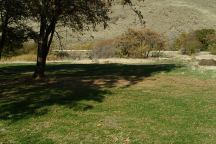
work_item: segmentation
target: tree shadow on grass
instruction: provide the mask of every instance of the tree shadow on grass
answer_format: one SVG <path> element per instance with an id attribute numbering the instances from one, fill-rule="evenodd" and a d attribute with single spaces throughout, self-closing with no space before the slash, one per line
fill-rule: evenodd
<path id="1" fill-rule="evenodd" d="M 5 120 L 10 120 L 14 121 L 32 116 L 43 115 L 47 113 L 49 109 L 43 109 L 43 108 L 54 105 L 59 105 L 67 107 L 76 110 L 85 111 L 94 107 L 91 105 L 81 103 L 82 100 L 89 101 L 103 102 L 106 95 L 110 93 L 108 88 L 120 86 L 128 87 L 137 83 L 142 80 L 155 74 L 161 72 L 168 72 L 176 68 L 176 65 L 172 64 L 148 65 L 126 65 L 112 64 L 100 65 L 96 64 L 86 65 L 81 65 L 62 64 L 58 65 L 47 65 L 47 75 L 50 77 L 45 81 L 41 82 L 32 80 L 30 77 L 34 69 L 33 65 L 16 65 L 1 67 L 0 70 L 0 119 Z"/>

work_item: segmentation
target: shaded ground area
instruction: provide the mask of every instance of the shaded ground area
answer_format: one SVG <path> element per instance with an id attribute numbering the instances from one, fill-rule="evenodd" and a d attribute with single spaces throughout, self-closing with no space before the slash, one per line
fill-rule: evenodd
<path id="1" fill-rule="evenodd" d="M 8 119 L 15 120 L 23 118 L 27 116 L 36 115 L 42 115 L 47 113 L 46 109 L 42 111 L 37 111 L 37 110 L 47 106 L 56 105 L 63 105 L 73 109 L 87 110 L 92 108 L 92 105 L 80 104 L 79 101 L 84 100 L 91 100 L 99 102 L 102 102 L 105 94 L 110 92 L 102 88 L 104 87 L 109 88 L 117 86 L 121 86 L 126 87 L 133 85 L 142 80 L 155 74 L 155 73 L 172 71 L 171 70 L 177 67 L 173 64 L 149 65 L 120 65 L 116 64 L 104 65 L 75 65 L 63 64 L 61 65 L 49 65 L 47 68 L 47 73 L 49 78 L 43 82 L 35 81 L 31 79 L 31 74 L 35 67 L 31 65 L 5 66 L 0 68 L 0 119 Z"/>

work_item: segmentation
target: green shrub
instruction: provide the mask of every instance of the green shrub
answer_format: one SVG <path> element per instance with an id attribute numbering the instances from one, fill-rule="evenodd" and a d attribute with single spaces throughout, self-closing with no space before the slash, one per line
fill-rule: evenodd
<path id="1" fill-rule="evenodd" d="M 208 46 L 208 50 L 211 54 L 216 55 L 216 43 L 213 43 Z"/>
<path id="2" fill-rule="evenodd" d="M 202 49 L 200 50 L 207 50 L 208 49 L 208 45 L 209 45 L 211 41 L 208 39 L 212 36 L 215 36 L 216 35 L 216 31 L 213 29 L 203 29 L 199 30 L 196 30 L 195 33 L 198 39 L 203 45 Z"/>
<path id="3" fill-rule="evenodd" d="M 30 28 L 26 26 L 17 26 L 16 25 L 8 27 L 7 32 L 5 43 L 4 50 L 3 48 L 2 55 L 5 57 L 10 57 L 14 56 L 21 55 L 26 52 L 22 49 L 26 47 L 25 46 L 24 44 L 30 40 L 28 39 L 32 39 L 36 40 L 37 34 Z M 1 35 L 0 38 L 1 40 Z"/>
<path id="4" fill-rule="evenodd" d="M 149 57 L 151 51 L 156 51 L 159 53 L 163 50 L 165 49 L 165 42 L 162 36 L 159 34 L 148 29 L 134 30 L 136 29 L 129 29 L 129 30 L 117 39 L 115 44 L 117 51 L 117 55 L 121 56 L 119 57 L 130 58 L 145 58 Z"/>
<path id="5" fill-rule="evenodd" d="M 181 50 L 182 54 L 185 54 L 190 55 L 194 53 L 196 53 L 200 51 L 205 51 L 209 50 L 210 52 L 215 53 L 214 47 L 216 42 L 216 33 L 214 29 L 200 29 L 202 30 L 198 30 L 187 33 L 182 33 L 175 41 L 173 45 L 173 49 L 176 50 Z"/>

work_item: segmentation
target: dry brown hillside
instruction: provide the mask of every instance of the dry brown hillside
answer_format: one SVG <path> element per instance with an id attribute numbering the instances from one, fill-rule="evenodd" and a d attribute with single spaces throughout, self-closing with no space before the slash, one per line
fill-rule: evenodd
<path id="1" fill-rule="evenodd" d="M 216 0 L 145 0 L 145 2 L 134 1 L 136 8 L 142 11 L 147 27 L 164 34 L 166 36 L 170 39 L 174 38 L 178 33 L 184 32 L 196 29 L 203 28 L 216 28 Z M 61 28 L 60 32 L 63 37 L 65 37 L 64 42 L 69 46 L 76 41 L 82 42 L 87 40 L 96 39 L 108 39 L 119 35 L 125 31 L 129 28 L 140 27 L 139 21 L 135 14 L 133 13 L 129 7 L 116 4 L 112 7 L 111 19 L 109 27 L 105 30 L 99 27 L 97 32 L 88 32 L 81 36 L 77 38 L 77 34 L 72 33 L 68 28 L 66 34 L 66 28 Z"/>

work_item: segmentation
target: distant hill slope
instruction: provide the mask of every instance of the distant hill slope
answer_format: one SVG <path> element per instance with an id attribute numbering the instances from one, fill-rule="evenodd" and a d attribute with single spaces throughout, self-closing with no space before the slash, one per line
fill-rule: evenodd
<path id="1" fill-rule="evenodd" d="M 145 2 L 134 1 L 136 8 L 142 11 L 147 27 L 164 34 L 171 39 L 181 32 L 189 31 L 194 29 L 205 28 L 216 28 L 216 0 L 145 0 Z M 82 36 L 78 37 L 81 39 L 77 39 L 77 34 L 75 34 L 68 29 L 66 35 L 65 28 L 62 28 L 61 35 L 66 36 L 65 43 L 69 44 L 75 41 L 84 41 L 92 39 L 92 38 L 97 39 L 108 39 L 119 35 L 125 31 L 129 28 L 140 27 L 139 21 L 135 14 L 132 12 L 130 8 L 126 6 L 124 7 L 120 5 L 115 4 L 112 9 L 110 25 L 108 29 L 104 30 L 99 27 L 97 32 L 88 32 Z"/>

